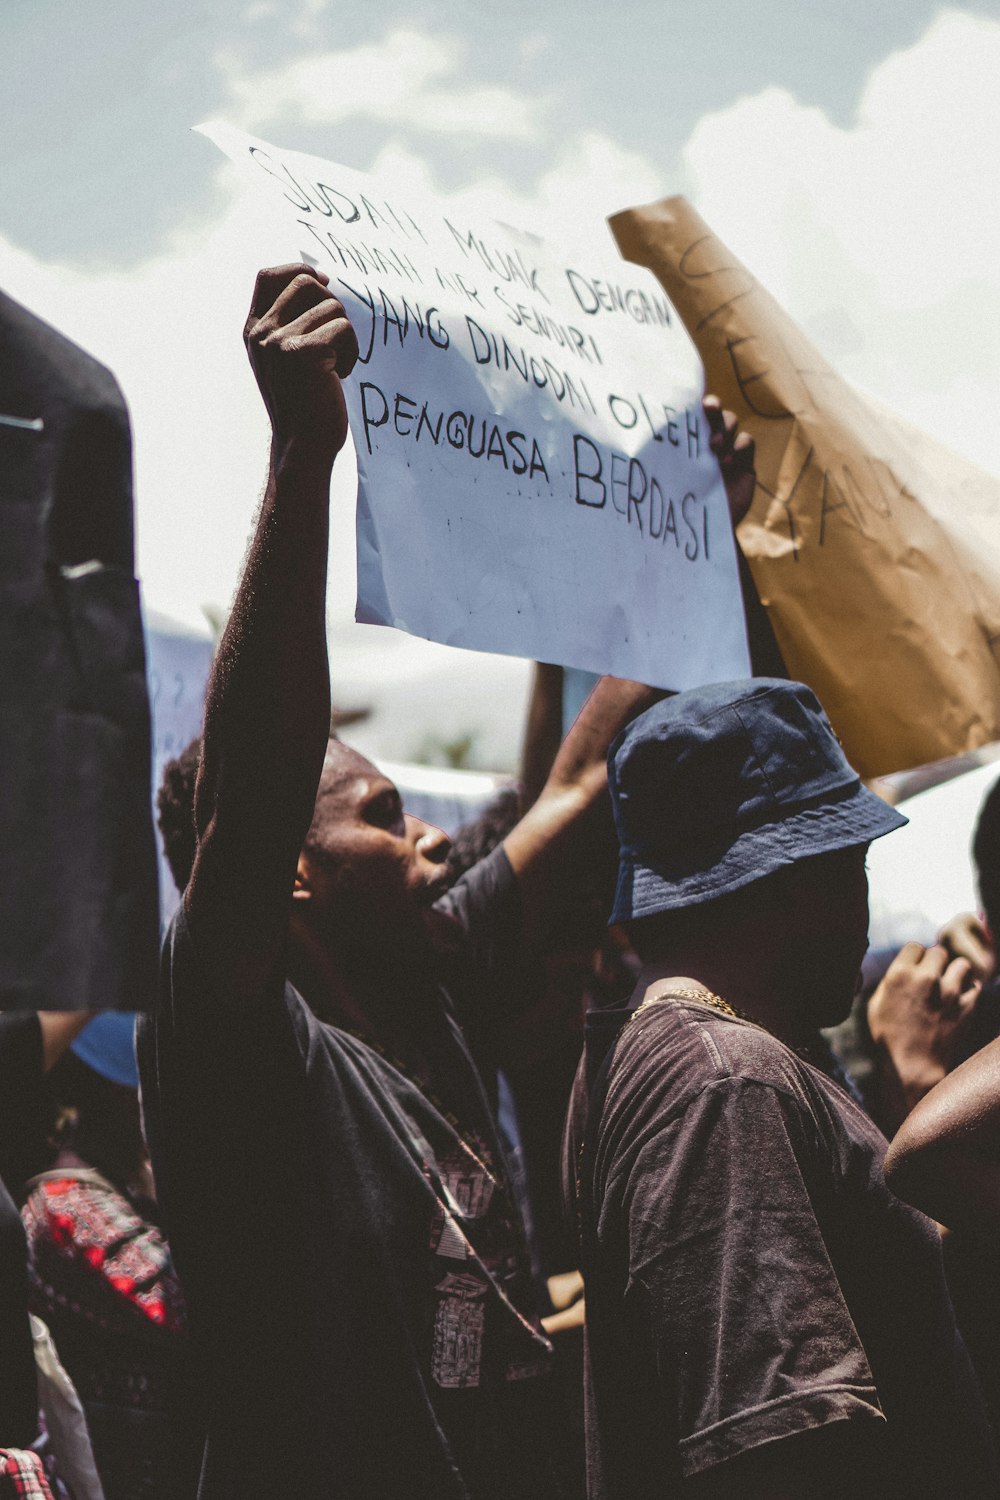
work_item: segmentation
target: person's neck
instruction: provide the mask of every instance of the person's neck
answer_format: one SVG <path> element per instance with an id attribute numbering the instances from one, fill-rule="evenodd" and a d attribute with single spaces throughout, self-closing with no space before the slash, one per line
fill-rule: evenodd
<path id="1" fill-rule="evenodd" d="M 415 1024 L 417 992 L 426 975 L 426 964 L 411 953 L 406 961 L 401 954 L 389 950 L 379 953 L 356 951 L 350 944 L 332 945 L 316 940 L 291 943 L 288 978 L 320 1019 L 391 1051 L 404 1052 Z M 330 950 L 336 945 L 336 958 Z"/>
<path id="2" fill-rule="evenodd" d="M 678 989 L 704 989 L 724 1000 L 735 1009 L 792 1047 L 809 1046 L 816 1038 L 815 1028 L 802 1025 L 801 1011 L 795 995 L 787 996 L 781 979 L 766 962 L 748 962 L 740 954 L 690 951 L 673 955 L 669 961 L 645 962 L 638 977 L 634 994 L 635 1004 Z"/>

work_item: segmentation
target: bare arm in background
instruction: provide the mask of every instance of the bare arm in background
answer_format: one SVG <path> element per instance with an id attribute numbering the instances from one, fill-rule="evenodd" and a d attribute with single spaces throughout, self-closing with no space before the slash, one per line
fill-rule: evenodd
<path id="1" fill-rule="evenodd" d="M 564 669 L 560 666 L 536 661 L 533 665 L 531 689 L 522 748 L 520 774 L 522 815 L 535 804 L 544 788 L 563 739 L 563 701 Z"/>
<path id="2" fill-rule="evenodd" d="M 1000 1231 L 1000 1040 L 995 1040 L 954 1070 L 916 1106 L 892 1141 L 886 1159 L 886 1178 L 895 1193 L 950 1229 L 996 1244 Z"/>

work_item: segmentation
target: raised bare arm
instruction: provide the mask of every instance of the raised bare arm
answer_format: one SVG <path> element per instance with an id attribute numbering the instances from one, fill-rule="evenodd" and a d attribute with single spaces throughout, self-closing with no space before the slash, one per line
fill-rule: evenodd
<path id="1" fill-rule="evenodd" d="M 269 472 L 258 523 L 209 686 L 195 805 L 197 855 L 185 902 L 194 937 L 207 956 L 217 951 L 234 986 L 264 981 L 284 940 L 297 858 L 310 823 L 329 730 L 330 696 L 325 623 L 329 490 L 332 466 L 349 430 L 340 380 L 355 366 L 358 343 L 342 306 L 326 289 L 327 277 L 304 266 L 286 266 L 259 272 L 243 337 L 272 428 Z"/>
<path id="2" fill-rule="evenodd" d="M 545 786 L 563 737 L 563 707 L 564 669 L 560 666 L 536 661 L 533 665 L 532 681 L 522 747 L 520 770 L 521 794 L 521 813 L 525 813 L 537 800 Z"/>

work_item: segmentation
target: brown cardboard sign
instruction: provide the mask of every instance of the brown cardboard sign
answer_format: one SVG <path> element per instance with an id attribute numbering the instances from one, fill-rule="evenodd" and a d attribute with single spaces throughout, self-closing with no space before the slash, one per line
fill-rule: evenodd
<path id="1" fill-rule="evenodd" d="M 655 272 L 696 344 L 705 365 L 707 385 L 756 438 L 758 486 L 739 537 L 791 674 L 809 683 L 821 698 L 855 766 L 870 777 L 937 760 L 1000 738 L 1000 481 L 934 442 L 857 391 L 820 355 L 776 301 L 714 234 L 684 198 L 678 197 L 619 213 L 609 222 L 624 257 Z"/>

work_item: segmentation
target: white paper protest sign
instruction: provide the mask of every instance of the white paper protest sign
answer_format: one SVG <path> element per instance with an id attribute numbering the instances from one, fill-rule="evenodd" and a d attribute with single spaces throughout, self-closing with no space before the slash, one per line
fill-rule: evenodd
<path id="1" fill-rule="evenodd" d="M 201 129 L 274 199 L 302 254 L 326 273 L 358 331 L 361 361 L 345 388 L 359 471 L 357 617 L 448 644 L 556 662 L 679 688 L 747 674 L 748 660 L 734 549 L 724 495 L 700 407 L 703 371 L 693 345 L 653 277 L 618 260 L 603 224 L 595 228 L 595 250 L 569 256 L 533 236 L 489 220 L 473 223 L 454 209 L 332 163 L 277 148 L 223 124 Z"/>
<path id="2" fill-rule="evenodd" d="M 179 755 L 201 731 L 204 715 L 204 702 L 213 656 L 213 644 L 206 631 L 193 630 L 148 608 L 144 613 L 147 677 L 152 723 L 152 782 L 154 810 L 166 763 Z M 157 829 L 161 928 L 165 930 L 180 900 L 164 851 L 162 837 Z"/>

